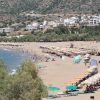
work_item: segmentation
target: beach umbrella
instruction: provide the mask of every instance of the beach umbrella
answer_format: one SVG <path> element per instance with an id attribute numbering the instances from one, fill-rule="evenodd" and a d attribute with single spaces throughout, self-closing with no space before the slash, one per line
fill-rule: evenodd
<path id="1" fill-rule="evenodd" d="M 74 63 L 79 63 L 81 60 L 81 55 L 78 55 L 74 57 Z"/>
<path id="2" fill-rule="evenodd" d="M 98 66 L 98 64 L 97 60 L 93 59 L 91 59 L 90 64 L 92 66 Z"/>
<path id="3" fill-rule="evenodd" d="M 90 58 L 90 54 L 87 54 L 83 57 L 86 58 Z"/>
<path id="4" fill-rule="evenodd" d="M 59 87 L 51 86 L 48 87 L 49 93 L 49 94 L 53 94 L 53 95 L 57 93 L 55 92 L 60 90 L 60 88 Z M 50 91 L 51 91 L 51 92 L 50 93 Z"/>
<path id="5" fill-rule="evenodd" d="M 77 86 L 73 85 L 68 85 L 70 86 L 66 86 L 66 89 L 70 91 L 78 89 L 77 88 Z"/>
<path id="6" fill-rule="evenodd" d="M 55 91 L 57 91 L 61 89 L 58 87 L 50 86 L 49 85 L 48 90 Z"/>

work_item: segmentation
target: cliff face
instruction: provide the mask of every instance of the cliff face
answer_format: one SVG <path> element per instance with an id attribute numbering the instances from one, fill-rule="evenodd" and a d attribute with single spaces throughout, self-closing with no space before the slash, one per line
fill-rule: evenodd
<path id="1" fill-rule="evenodd" d="M 70 13 L 68 12 L 73 12 L 80 13 L 78 12 L 85 13 L 100 13 L 100 0 L 0 0 L 0 13 L 8 13 L 12 14 L 21 13 L 19 12 L 34 10 L 35 12 L 44 13 L 48 13 L 63 12 L 61 13 L 65 12 Z"/>

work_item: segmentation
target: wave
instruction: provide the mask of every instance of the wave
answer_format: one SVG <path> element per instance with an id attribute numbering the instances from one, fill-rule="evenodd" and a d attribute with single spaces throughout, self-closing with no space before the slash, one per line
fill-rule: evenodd
<path id="1" fill-rule="evenodd" d="M 12 51 L 9 49 L 3 48 L 3 50 L 8 51 Z"/>

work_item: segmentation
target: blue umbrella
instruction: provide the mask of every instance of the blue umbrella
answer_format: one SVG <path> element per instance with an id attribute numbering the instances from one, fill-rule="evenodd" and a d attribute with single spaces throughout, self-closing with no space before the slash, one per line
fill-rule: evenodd
<path id="1" fill-rule="evenodd" d="M 91 59 L 90 64 L 92 66 L 98 66 L 98 64 L 97 60 L 93 59 Z"/>
<path id="2" fill-rule="evenodd" d="M 68 85 L 70 86 L 66 86 L 66 89 L 70 91 L 76 90 L 77 88 L 77 86 L 73 85 Z"/>

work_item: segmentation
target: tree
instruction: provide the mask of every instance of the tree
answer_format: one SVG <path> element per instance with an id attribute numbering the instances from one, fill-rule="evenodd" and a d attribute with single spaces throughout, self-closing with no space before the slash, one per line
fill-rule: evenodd
<path id="1" fill-rule="evenodd" d="M 7 100 L 4 92 L 7 87 L 7 83 L 6 85 L 7 81 L 8 83 L 7 78 L 8 74 L 6 68 L 5 64 L 4 64 L 3 60 L 0 60 L 0 100 Z"/>
<path id="2" fill-rule="evenodd" d="M 41 100 L 42 98 L 43 97 L 47 95 L 47 92 L 46 87 L 43 83 L 41 79 L 39 78 L 37 70 L 35 66 L 32 61 L 28 60 L 26 61 L 22 64 L 20 68 L 15 75 L 11 76 L 10 75 L 9 87 L 8 87 L 6 92 L 8 100 Z"/>
<path id="3" fill-rule="evenodd" d="M 0 33 L 0 36 L 6 36 L 8 35 L 4 32 L 2 33 Z"/>

